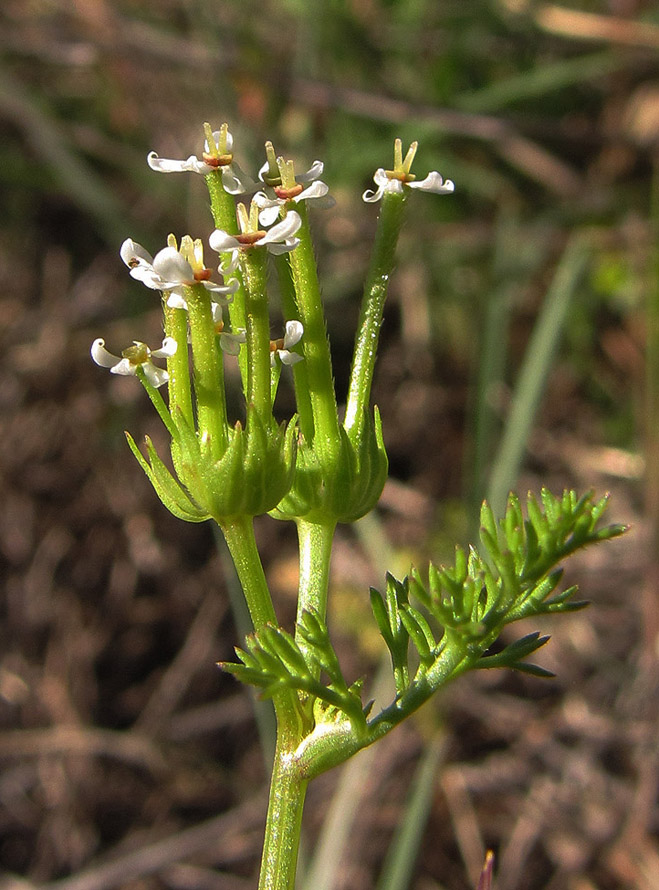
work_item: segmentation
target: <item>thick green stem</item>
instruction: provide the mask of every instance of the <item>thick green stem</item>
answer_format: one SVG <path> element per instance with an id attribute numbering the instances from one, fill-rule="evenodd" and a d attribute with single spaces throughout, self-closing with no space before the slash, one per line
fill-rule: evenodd
<path id="1" fill-rule="evenodd" d="M 296 694 L 291 690 L 283 690 L 273 697 L 277 720 L 277 744 L 273 769 L 259 888 L 270 890 L 293 890 L 300 837 L 302 812 L 307 784 L 293 763 L 292 754 L 308 729 L 303 726 Z M 254 536 L 252 518 L 240 516 L 224 521 L 221 526 L 241 583 L 255 630 L 262 629 L 266 623 L 277 624 L 276 617 Z"/>
<path id="2" fill-rule="evenodd" d="M 314 422 L 314 446 L 321 458 L 328 458 L 331 463 L 340 448 L 339 421 L 333 379 L 331 358 L 316 264 L 304 201 L 295 206 L 302 220 L 302 225 L 297 235 L 301 243 L 289 254 L 292 277 L 300 320 L 304 328 L 302 343 Z"/>
<path id="3" fill-rule="evenodd" d="M 348 394 L 344 426 L 348 432 L 360 437 L 364 420 L 365 411 L 368 407 L 384 307 L 390 278 L 395 260 L 396 247 L 403 218 L 405 193 L 384 191 L 371 262 L 365 285 L 356 340 Z"/>
<path id="4" fill-rule="evenodd" d="M 259 890 L 294 890 L 304 802 L 308 781 L 302 778 L 292 760 L 291 754 L 294 747 L 285 743 L 284 735 L 279 731 L 273 772 L 271 780 L 270 795 L 259 883 Z"/>

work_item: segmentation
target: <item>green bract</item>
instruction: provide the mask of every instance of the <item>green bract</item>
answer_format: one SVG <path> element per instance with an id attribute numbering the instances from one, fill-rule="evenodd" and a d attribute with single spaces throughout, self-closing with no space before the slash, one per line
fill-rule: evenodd
<path id="1" fill-rule="evenodd" d="M 287 494 L 271 513 L 277 518 L 303 518 L 308 521 L 353 522 L 365 515 L 375 506 L 382 492 L 388 474 L 388 461 L 383 439 L 379 412 L 376 407 L 372 418 L 366 417 L 361 438 L 354 443 L 343 427 L 339 427 L 340 447 L 331 465 L 324 462 L 302 436 L 298 444 L 296 468 L 292 486 Z"/>
<path id="2" fill-rule="evenodd" d="M 266 426 L 256 412 L 248 407 L 246 428 L 239 423 L 228 431 L 228 446 L 219 460 L 214 459 L 180 413 L 177 419 L 177 435 L 172 442 L 172 456 L 178 480 L 166 469 L 149 438 L 147 442 L 148 462 L 140 453 L 132 438 L 128 436 L 129 444 L 166 507 L 177 517 L 191 521 L 202 521 L 211 517 L 219 523 L 229 517 L 240 515 L 253 516 L 265 513 L 272 509 L 288 491 L 293 477 L 296 449 L 295 420 L 277 425 L 274 421 Z"/>

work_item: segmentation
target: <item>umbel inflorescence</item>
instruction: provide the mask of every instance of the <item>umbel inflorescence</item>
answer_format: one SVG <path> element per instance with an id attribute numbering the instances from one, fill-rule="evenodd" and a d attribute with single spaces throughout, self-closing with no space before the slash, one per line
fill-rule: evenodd
<path id="1" fill-rule="evenodd" d="M 373 369 L 369 362 L 358 366 L 346 421 L 339 420 L 326 332 L 307 217 L 307 207 L 328 208 L 334 203 L 322 178 L 324 164 L 316 160 L 305 173 L 296 174 L 293 162 L 277 156 L 271 143 L 266 143 L 266 162 L 252 179 L 234 161 L 233 140 L 226 124 L 214 132 L 206 124 L 204 153 L 182 160 L 162 159 L 153 151 L 147 156 L 150 168 L 161 173 L 189 172 L 206 176 L 216 226 L 206 244 L 185 234 L 178 242 L 173 234 L 155 255 L 128 237 L 119 251 L 132 277 L 162 296 L 165 339 L 157 350 L 137 341 L 115 357 L 99 337 L 92 346 L 92 359 L 113 373 L 136 376 L 142 382 L 172 436 L 173 475 L 148 441 L 146 459 L 129 436 L 129 443 L 161 499 L 176 516 L 193 521 L 275 511 L 282 518 L 322 517 L 342 521 L 358 518 L 376 503 L 385 480 L 387 465 L 379 417 L 368 405 Z M 401 141 L 396 140 L 393 170 L 376 170 L 377 191 L 363 194 L 366 202 L 389 198 L 402 207 L 408 187 L 448 194 L 455 186 L 435 172 L 418 183 L 410 171 L 416 148 L 415 142 L 403 158 Z M 228 354 L 239 360 L 246 407 L 244 419 L 232 423 L 227 416 L 223 361 Z M 283 426 L 275 422 L 272 409 L 282 366 L 293 367 L 298 414 Z M 285 320 L 281 336 L 272 338 L 267 277 L 268 256 L 275 262 Z M 360 340 L 374 356 L 382 308 Z M 156 390 L 168 384 L 168 405 Z M 153 360 L 166 359 L 166 369 Z"/>

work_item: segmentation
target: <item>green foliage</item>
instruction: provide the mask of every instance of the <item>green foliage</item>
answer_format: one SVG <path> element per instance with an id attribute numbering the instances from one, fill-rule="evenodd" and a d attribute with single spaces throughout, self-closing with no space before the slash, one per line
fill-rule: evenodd
<path id="1" fill-rule="evenodd" d="M 365 719 L 360 696 L 361 682 L 347 686 L 326 628 L 312 612 L 304 611 L 298 627 L 300 644 L 282 628 L 268 624 L 260 631 L 246 638 L 246 649 L 235 648 L 241 663 L 221 663 L 222 668 L 233 674 L 243 682 L 261 688 L 265 697 L 273 697 L 280 689 L 287 688 L 297 691 L 301 712 L 307 717 L 313 716 L 316 722 L 330 722 L 343 713 L 354 725 L 364 727 Z M 322 671 L 329 681 L 325 684 L 318 678 Z"/>
<path id="2" fill-rule="evenodd" d="M 454 563 L 444 568 L 430 564 L 426 580 L 416 569 L 402 582 L 387 574 L 386 594 L 371 589 L 371 604 L 378 627 L 391 656 L 396 692 L 395 702 L 367 722 L 360 698 L 360 683 L 349 686 L 343 676 L 325 626 L 311 612 L 304 612 L 298 631 L 298 642 L 281 628 L 269 625 L 247 640 L 247 651 L 236 650 L 242 664 L 222 665 L 242 681 L 259 687 L 270 697 L 283 688 L 296 689 L 302 711 L 316 721 L 297 751 L 301 770 L 309 777 L 338 764 L 394 727 L 444 685 L 467 670 L 506 667 L 544 678 L 552 673 L 525 660 L 550 639 L 535 632 L 523 636 L 497 652 L 491 651 L 506 625 L 524 618 L 574 611 L 587 604 L 573 599 L 577 587 L 558 590 L 563 571 L 558 564 L 578 549 L 622 534 L 626 529 L 620 525 L 599 526 L 609 498 L 594 500 L 591 493 L 579 498 L 572 490 L 557 498 L 544 488 L 539 499 L 529 493 L 524 517 L 519 499 L 511 492 L 504 517 L 498 523 L 486 502 L 481 509 L 481 550 L 457 548 Z M 327 722 L 337 723 L 336 731 L 328 731 Z M 352 727 L 348 733 L 342 716 L 347 717 Z M 318 679 L 322 673 L 328 677 L 327 684 Z"/>

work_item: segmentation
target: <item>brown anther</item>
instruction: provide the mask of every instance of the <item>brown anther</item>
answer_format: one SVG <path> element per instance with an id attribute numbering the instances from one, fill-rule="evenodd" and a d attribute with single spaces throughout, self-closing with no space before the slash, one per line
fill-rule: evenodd
<path id="1" fill-rule="evenodd" d="M 233 160 L 233 154 L 227 154 L 216 156 L 207 153 L 203 153 L 202 156 L 203 161 L 209 166 L 217 168 L 230 165 Z"/>
<path id="2" fill-rule="evenodd" d="M 283 338 L 281 338 L 270 342 L 270 351 L 273 352 L 280 350 L 284 348 L 284 342 Z"/>
<path id="3" fill-rule="evenodd" d="M 298 196 L 303 190 L 303 185 L 298 183 L 296 185 L 290 188 L 286 188 L 282 186 L 275 186 L 274 191 L 277 197 L 281 200 L 290 200 Z"/>
<path id="4" fill-rule="evenodd" d="M 266 231 L 262 230 L 255 232 L 249 232 L 235 235 L 236 240 L 243 246 L 250 246 L 256 243 L 266 235 Z"/>
<path id="5" fill-rule="evenodd" d="M 198 270 L 194 272 L 194 280 L 198 282 L 203 281 L 207 281 L 211 279 L 212 274 L 212 270 L 204 268 L 205 269 Z"/>

